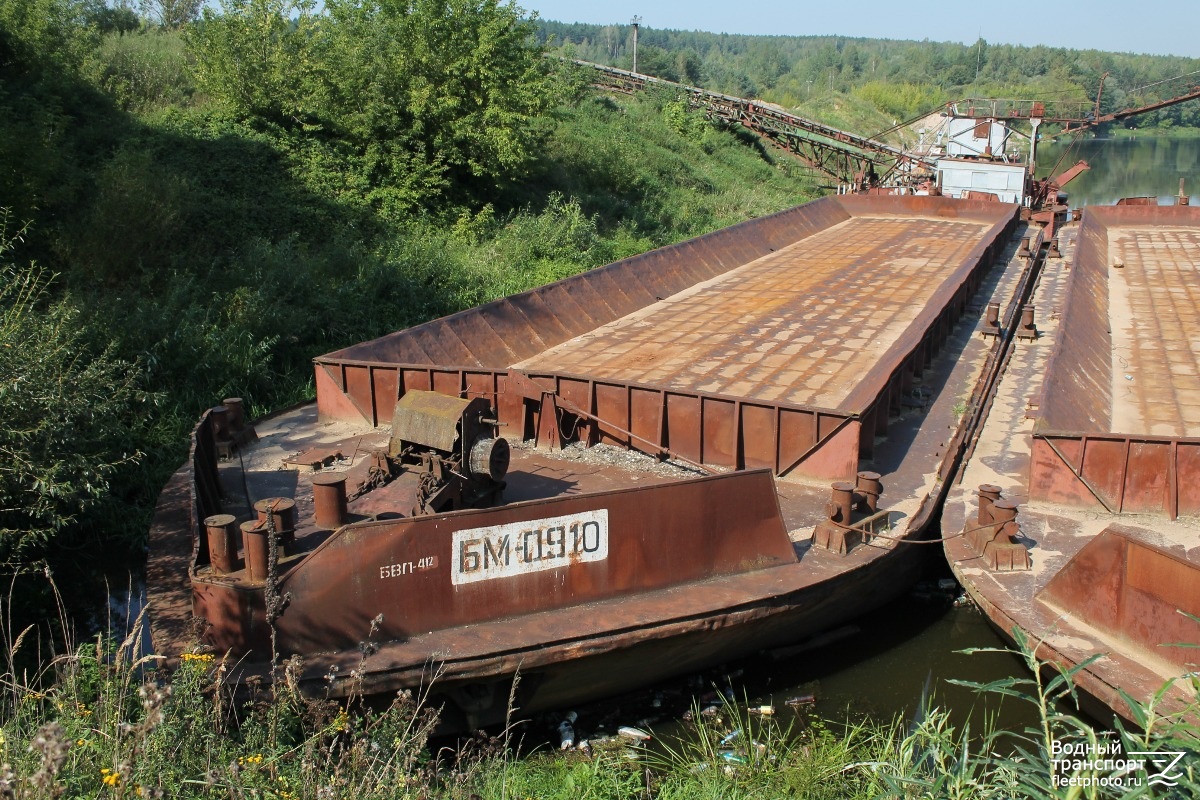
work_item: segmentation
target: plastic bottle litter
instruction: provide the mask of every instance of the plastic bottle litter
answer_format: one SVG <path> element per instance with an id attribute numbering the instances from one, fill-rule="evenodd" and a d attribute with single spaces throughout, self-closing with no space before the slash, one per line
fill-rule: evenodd
<path id="1" fill-rule="evenodd" d="M 647 732 L 639 728 L 631 726 L 621 726 L 618 730 L 618 735 L 623 738 L 635 741 L 642 742 L 651 740 L 652 736 Z"/>
<path id="2" fill-rule="evenodd" d="M 789 698 L 785 701 L 787 706 L 796 707 L 814 704 L 816 700 L 815 694 L 811 693 L 806 693 L 793 697 Z"/>
<path id="3" fill-rule="evenodd" d="M 763 716 L 773 716 L 775 713 L 775 707 L 772 705 L 767 704 L 748 708 L 748 713 L 752 715 Z"/>
<path id="4" fill-rule="evenodd" d="M 565 720 L 558 725 L 558 731 L 560 738 L 560 749 L 564 750 L 568 750 L 573 748 L 575 744 L 575 733 L 573 727 L 569 721 Z"/>

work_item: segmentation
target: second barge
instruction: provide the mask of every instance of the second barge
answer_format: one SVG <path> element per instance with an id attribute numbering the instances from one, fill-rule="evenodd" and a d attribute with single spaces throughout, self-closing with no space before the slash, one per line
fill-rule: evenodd
<path id="1" fill-rule="evenodd" d="M 1062 231 L 1064 259 L 1050 259 L 1029 296 L 1011 298 L 1006 319 L 1028 318 L 1001 333 L 1012 338 L 1012 350 L 960 483 L 952 489 L 942 516 L 946 555 L 963 586 L 1005 636 L 1023 633 L 1042 660 L 1077 670 L 1074 681 L 1097 705 L 1088 710 L 1101 717 L 1111 712 L 1136 721 L 1139 706 L 1157 702 L 1158 713 L 1182 710 L 1195 701 L 1193 681 L 1200 654 L 1200 454 L 1200 208 L 1125 203 L 1084 209 L 1082 224 Z M 1029 260 L 1045 257 L 1034 247 Z"/>

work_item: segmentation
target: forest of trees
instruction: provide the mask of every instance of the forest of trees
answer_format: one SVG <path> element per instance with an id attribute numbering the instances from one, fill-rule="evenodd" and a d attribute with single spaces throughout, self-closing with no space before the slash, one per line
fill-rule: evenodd
<path id="1" fill-rule="evenodd" d="M 1040 46 L 1029 47 L 990 43 L 982 39 L 973 44 L 903 41 L 826 36 L 755 36 L 655 29 L 641 26 L 638 43 L 638 72 L 745 97 L 757 97 L 786 106 L 802 106 L 816 97 L 834 93 L 859 95 L 889 115 L 906 120 L 948 101 L 970 96 L 1095 100 L 1103 75 L 1108 74 L 1100 102 L 1103 113 L 1138 106 L 1181 93 L 1181 89 L 1200 80 L 1200 60 L 1178 57 L 1122 54 Z M 632 29 L 625 25 L 596 25 L 538 20 L 538 36 L 555 51 L 589 61 L 630 69 L 632 61 Z M 1185 103 L 1128 121 L 1128 126 L 1200 127 L 1200 103 Z"/>

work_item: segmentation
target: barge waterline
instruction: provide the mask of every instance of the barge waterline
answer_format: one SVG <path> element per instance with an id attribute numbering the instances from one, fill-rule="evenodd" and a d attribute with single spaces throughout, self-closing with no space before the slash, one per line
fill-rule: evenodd
<path id="1" fill-rule="evenodd" d="M 986 383 L 995 345 L 970 338 L 983 309 L 1026 269 L 1009 244 L 1018 224 L 1016 206 L 930 197 L 833 197 L 615 264 L 316 359 L 318 402 L 256 423 L 256 443 L 213 413 L 196 428 L 191 459 L 165 489 L 151 535 L 152 626 L 158 651 L 178 655 L 192 616 L 203 619 L 205 645 L 237 662 L 231 680 L 266 673 L 272 638 L 281 655 L 302 655 L 301 686 L 321 693 L 388 692 L 438 679 L 436 688 L 471 726 L 503 719 L 514 672 L 521 671 L 517 701 L 524 713 L 613 693 L 810 636 L 884 604 L 916 581 L 919 561 L 902 541 L 921 535 L 938 505 L 970 429 L 959 406 Z M 278 558 L 254 565 L 274 528 Z M 246 546 L 238 554 L 234 523 L 240 520 Z"/>

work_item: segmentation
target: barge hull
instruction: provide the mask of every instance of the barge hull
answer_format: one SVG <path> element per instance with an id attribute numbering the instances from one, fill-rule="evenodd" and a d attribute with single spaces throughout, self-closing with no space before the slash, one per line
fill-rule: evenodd
<path id="1" fill-rule="evenodd" d="M 976 418 L 958 410 L 995 370 L 994 347 L 969 336 L 986 302 L 1021 270 L 1007 259 L 1017 207 L 939 198 L 832 198 L 684 243 L 316 359 L 317 403 L 257 421 L 256 441 L 233 451 L 222 414 L 207 414 L 195 430 L 191 460 L 176 477 L 152 532 L 154 643 L 173 656 L 181 650 L 185 604 L 205 625 L 205 645 L 228 659 L 230 680 L 270 674 L 272 637 L 279 657 L 301 655 L 305 690 L 337 697 L 435 684 L 473 724 L 499 720 L 514 672 L 522 675 L 525 712 L 617 691 L 811 636 L 880 606 L 913 584 L 928 548 L 911 547 L 936 511 Z M 346 492 L 333 515 L 316 507 L 341 485 Z M 499 458 L 478 478 L 474 445 Z M 186 597 L 167 564 L 187 562 Z M 246 544 L 239 552 L 232 534 L 236 519 Z"/>

